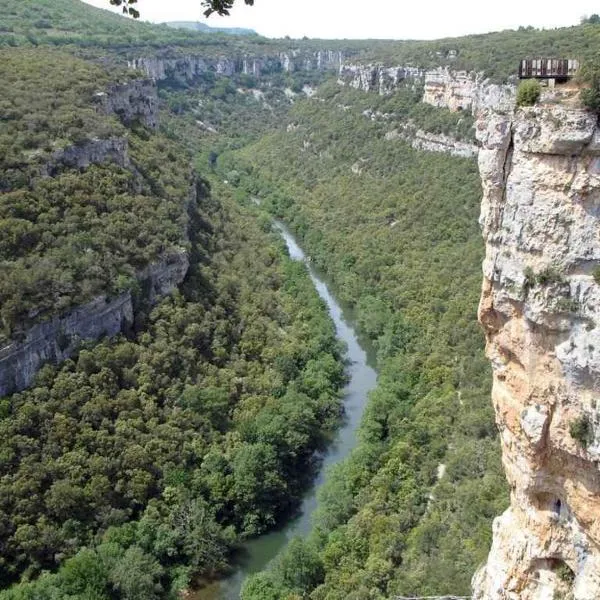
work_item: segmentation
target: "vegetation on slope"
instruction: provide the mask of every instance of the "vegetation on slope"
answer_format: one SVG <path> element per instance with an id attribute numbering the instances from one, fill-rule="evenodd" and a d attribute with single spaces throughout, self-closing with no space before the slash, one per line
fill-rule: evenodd
<path id="1" fill-rule="evenodd" d="M 600 24 L 588 22 L 577 26 L 541 30 L 530 27 L 521 27 L 517 30 L 512 30 L 427 41 L 390 41 L 371 44 L 369 50 L 361 57 L 361 61 L 369 62 L 373 61 L 389 65 L 410 65 L 428 68 L 448 65 L 451 69 L 484 72 L 486 76 L 496 81 L 504 81 L 510 77 L 517 75 L 519 61 L 524 58 L 551 57 L 589 59 L 595 55 L 600 41 Z"/>
<path id="2" fill-rule="evenodd" d="M 91 94 L 110 80 L 104 69 L 46 49 L 3 53 L 7 89 L 0 124 L 2 196 L 0 200 L 4 277 L 0 305 L 5 334 L 41 307 L 49 311 L 131 286 L 133 272 L 166 248 L 181 247 L 183 226 L 191 222 L 192 271 L 182 291 L 158 305 L 135 336 L 90 346 L 59 368 L 45 368 L 33 389 L 0 402 L 0 492 L 1 571 L 3 586 L 22 578 L 24 582 L 1 594 L 2 600 L 77 598 L 134 600 L 167 596 L 197 575 L 211 576 L 223 570 L 238 540 L 271 527 L 291 512 L 311 473 L 305 469 L 339 417 L 340 354 L 332 327 L 302 268 L 281 257 L 282 246 L 233 207 L 229 194 L 245 202 L 251 194 L 292 226 L 317 265 L 334 279 L 340 298 L 355 306 L 361 329 L 377 344 L 380 382 L 369 403 L 356 453 L 331 473 L 311 539 L 292 543 L 273 569 L 249 581 L 244 598 L 378 599 L 395 594 L 468 593 L 469 579 L 489 548 L 491 519 L 507 500 L 489 401 L 489 375 L 475 318 L 482 249 L 476 224 L 480 191 L 474 161 L 417 152 L 399 140 L 385 140 L 385 133 L 408 122 L 426 130 L 472 139 L 472 119 L 418 104 L 418 90 L 406 89 L 384 98 L 326 85 L 315 100 L 298 101 L 283 129 L 247 146 L 287 112 L 279 86 L 299 90 L 307 75 L 271 73 L 272 90 L 258 89 L 253 79 L 204 77 L 195 89 L 162 89 L 162 97 L 173 113 L 158 136 L 97 115 L 88 103 Z M 178 53 L 191 47 L 208 55 L 275 52 L 290 43 L 187 33 L 125 20 L 70 0 L 0 0 L 0 45 L 60 45 L 77 54 L 104 55 L 104 48 L 151 54 L 166 43 Z M 443 63 L 506 78 L 523 55 L 586 55 L 599 36 L 596 24 L 544 32 L 524 30 L 432 42 L 293 42 L 298 48 L 366 50 L 376 62 L 430 67 Z M 132 162 L 144 180 L 140 187 L 130 172 L 109 164 L 40 180 L 34 174 L 54 149 L 91 137 L 128 136 Z M 186 216 L 183 201 L 190 175 L 183 145 L 235 187 L 220 186 L 215 200 L 203 195 L 199 209 Z"/>
<path id="3" fill-rule="evenodd" d="M 0 46 L 72 46 L 75 52 L 98 55 L 98 48 L 117 50 L 122 54 L 134 49 L 136 54 L 155 54 L 160 50 L 169 52 L 194 51 L 206 57 L 213 56 L 274 55 L 283 50 L 289 50 L 291 44 L 297 48 L 312 50 L 326 49 L 360 51 L 369 46 L 362 41 L 332 40 L 325 41 L 299 40 L 270 40 L 256 35 L 234 36 L 221 32 L 204 32 L 147 23 L 123 17 L 117 14 L 85 4 L 78 0 L 0 0 Z"/>
<path id="4" fill-rule="evenodd" d="M 0 222 L 3 234 L 0 244 L 0 300 L 1 336 L 10 337 L 34 318 L 40 320 L 87 301 L 101 293 L 112 295 L 132 288 L 137 271 L 167 254 L 181 251 L 187 244 L 185 230 L 187 224 L 186 201 L 189 197 L 192 177 L 189 163 L 172 141 L 141 126 L 127 129 L 113 116 L 106 116 L 97 110 L 92 98 L 110 82 L 109 74 L 100 67 L 62 53 L 15 49 L 0 51 L 0 76 L 4 82 L 2 105 L 4 118 L 0 122 L 0 191 L 4 192 L 0 206 Z M 72 146 L 76 149 L 88 140 L 121 138 L 127 143 L 130 166 L 125 168 L 108 161 L 79 173 L 77 169 L 52 164 L 54 153 L 59 149 Z"/>
<path id="5" fill-rule="evenodd" d="M 475 161 L 415 151 L 403 142 L 384 139 L 389 124 L 384 120 L 373 120 L 347 106 L 346 91 L 330 92 L 328 96 L 297 103 L 288 118 L 294 126 L 263 137 L 260 141 L 218 162 L 224 174 L 237 168 L 244 195 L 258 197 L 271 212 L 289 223 L 318 267 L 334 280 L 339 297 L 355 307 L 360 327 L 378 346 L 379 386 L 371 396 L 361 431 L 361 442 L 351 458 L 330 473 L 313 534 L 308 542 L 295 541 L 274 568 L 248 581 L 243 600 L 302 596 L 316 599 L 383 599 L 398 594 L 468 593 L 471 575 L 487 554 L 491 537 L 491 519 L 502 510 L 507 500 L 489 394 L 489 372 L 475 313 L 479 293 L 482 244 L 477 224 L 480 190 Z"/>
<path id="6" fill-rule="evenodd" d="M 235 208 L 221 208 L 217 202 L 204 197 L 193 214 L 194 266 L 182 292 L 162 302 L 150 315 L 148 327 L 133 339 L 108 341 L 87 349 L 57 369 L 46 367 L 39 375 L 36 387 L 2 401 L 0 427 L 3 441 L 0 456 L 0 530 L 2 534 L 1 580 L 4 586 L 21 575 L 30 578 L 76 554 L 59 573 L 0 594 L 3 599 L 68 597 L 142 599 L 164 597 L 170 588 L 185 586 L 193 575 L 211 575 L 227 567 L 229 551 L 240 537 L 257 534 L 276 524 L 293 509 L 312 472 L 310 467 L 315 450 L 323 446 L 341 411 L 337 391 L 344 378 L 333 326 L 303 267 L 283 257 L 282 243 L 272 237 L 267 244 L 265 234 Z"/>
<path id="7" fill-rule="evenodd" d="M 153 54 L 168 47 L 168 52 L 194 51 L 207 56 L 272 55 L 295 48 L 301 50 L 341 50 L 349 57 L 360 62 L 390 65 L 409 65 L 427 68 L 447 66 L 453 69 L 483 72 L 496 81 L 503 81 L 516 74 L 519 59 L 543 56 L 571 57 L 586 60 L 594 57 L 600 38 L 600 25 L 594 19 L 577 26 L 543 30 L 528 27 L 491 33 L 428 41 L 358 40 L 270 40 L 256 36 L 233 36 L 215 32 L 205 33 L 136 21 L 84 4 L 78 0 L 0 0 L 0 46 L 31 45 L 46 45 L 75 46 L 78 52 L 88 52 L 95 56 L 99 47 L 119 50 L 121 54 L 129 49 L 137 54 Z"/>
<path id="8" fill-rule="evenodd" d="M 198 183 L 199 203 L 190 203 L 191 161 L 177 127 L 167 127 L 159 134 L 137 124 L 128 127 L 96 110 L 93 95 L 114 79 L 104 68 L 53 50 L 3 49 L 1 66 L 6 84 L 0 132 L 3 156 L 0 168 L 0 261 L 0 306 L 5 336 L 26 328 L 31 319 L 43 319 L 101 293 L 111 295 L 135 287 L 135 272 L 165 253 L 184 248 L 190 253 L 191 269 L 182 288 L 139 319 L 129 336 L 87 345 L 60 366 L 45 366 L 32 389 L 0 400 L 0 583 L 2 599 L 53 599 L 136 600 L 172 597 L 196 577 L 217 575 L 227 569 L 232 552 L 243 537 L 260 534 L 291 514 L 313 474 L 315 452 L 324 446 L 341 413 L 338 391 L 344 380 L 342 357 L 332 324 L 303 267 L 286 258 L 283 243 L 236 207 L 224 189 L 211 195 L 205 183 Z M 131 164 L 125 168 L 109 162 L 78 170 L 61 164 L 43 174 L 56 149 L 82 145 L 91 139 L 126 138 Z"/>
<path id="9" fill-rule="evenodd" d="M 165 25 L 155 25 L 131 20 L 106 10 L 95 8 L 77 0 L 20 0 L 16 3 L 12 0 L 0 0 L 0 46 L 5 45 L 12 46 L 26 44 L 36 46 L 41 44 L 91 46 L 96 45 L 122 47 L 147 45 L 156 48 L 164 46 L 170 43 L 201 45 L 205 43 L 213 44 L 218 40 L 227 41 L 228 37 L 222 33 L 209 37 L 189 31 L 174 30 Z"/>

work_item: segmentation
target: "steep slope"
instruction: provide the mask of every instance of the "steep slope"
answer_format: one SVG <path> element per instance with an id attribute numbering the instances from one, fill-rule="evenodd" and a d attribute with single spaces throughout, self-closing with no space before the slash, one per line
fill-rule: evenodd
<path id="1" fill-rule="evenodd" d="M 339 422 L 343 363 L 334 328 L 304 268 L 287 259 L 283 244 L 234 204 L 225 189 L 213 195 L 206 180 L 193 171 L 186 145 L 174 130 L 159 125 L 157 86 L 138 75 L 52 49 L 1 49 L 0 71 L 4 82 L 0 128 L 0 316 L 0 589 L 1 598 L 92 598 L 102 600 L 173 597 L 197 577 L 215 577 L 227 569 L 236 545 L 245 538 L 274 527 L 292 512 L 313 475 L 315 457 Z"/>
<path id="2" fill-rule="evenodd" d="M 494 523 L 494 544 L 487 564 L 475 579 L 476 598 L 534 600 L 558 597 L 591 600 L 600 596 L 600 544 L 598 516 L 600 512 L 598 381 L 598 320 L 600 241 L 598 237 L 598 203 L 600 199 L 600 134 L 596 115 L 579 108 L 574 98 L 548 98 L 539 106 L 518 109 L 514 114 L 489 111 L 478 120 L 478 135 L 483 145 L 479 160 L 484 192 L 481 218 L 486 246 L 483 287 L 479 315 L 487 336 L 487 353 L 492 362 L 494 379 L 492 395 L 503 446 L 503 461 L 511 489 L 511 507 Z"/>
<path id="3" fill-rule="evenodd" d="M 148 81 L 133 79 L 131 72 L 110 72 L 61 52 L 39 52 L 24 49 L 0 51 L 0 75 L 5 83 L 1 107 L 7 117 L 0 125 L 0 190 L 2 194 L 0 213 L 3 235 L 0 251 L 2 286 L 0 293 L 1 342 L 0 365 L 0 395 L 28 386 L 44 361 L 70 356 L 79 341 L 112 334 L 133 325 L 132 306 L 134 287 L 145 287 L 145 300 L 152 303 L 182 281 L 187 272 L 187 209 L 195 194 L 193 176 L 188 162 L 176 150 L 173 143 L 156 131 L 158 103 L 156 88 Z M 72 309 L 86 305 L 76 313 Z"/>
<path id="4" fill-rule="evenodd" d="M 165 23 L 170 27 L 178 29 L 188 29 L 193 31 L 206 32 L 221 32 L 233 35 L 258 35 L 256 31 L 247 28 L 227 27 L 218 27 L 207 25 L 206 23 L 190 21 L 170 21 Z"/>

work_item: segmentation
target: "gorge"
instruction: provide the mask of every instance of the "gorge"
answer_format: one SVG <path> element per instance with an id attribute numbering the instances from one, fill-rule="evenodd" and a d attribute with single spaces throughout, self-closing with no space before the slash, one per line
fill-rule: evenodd
<path id="1" fill-rule="evenodd" d="M 0 0 L 0 440 L 0 600 L 173 600 L 180 597 L 256 600 L 386 600 L 411 597 L 473 597 L 479 600 L 591 600 L 599 596 L 597 359 L 599 139 L 597 114 L 580 104 L 581 80 L 544 89 L 532 106 L 517 106 L 516 64 L 525 55 L 591 57 L 600 40 L 598 23 L 542 31 L 530 28 L 435 41 L 281 40 L 182 30 L 124 19 L 71 0 Z M 281 222 L 287 247 L 271 226 Z"/>

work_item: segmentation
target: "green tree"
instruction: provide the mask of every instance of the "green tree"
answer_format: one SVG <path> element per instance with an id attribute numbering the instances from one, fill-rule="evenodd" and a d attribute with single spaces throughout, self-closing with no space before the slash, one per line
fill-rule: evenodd
<path id="1" fill-rule="evenodd" d="M 579 79 L 584 83 L 584 87 L 581 92 L 581 99 L 583 104 L 591 110 L 600 113 L 600 55 L 596 55 L 595 57 L 584 61 L 581 67 L 579 75 Z"/>
<path id="2" fill-rule="evenodd" d="M 159 598 L 162 588 L 159 582 L 164 571 L 155 559 L 136 546 L 132 546 L 127 550 L 111 572 L 110 577 L 115 589 L 119 591 L 122 600 L 153 600 Z"/>

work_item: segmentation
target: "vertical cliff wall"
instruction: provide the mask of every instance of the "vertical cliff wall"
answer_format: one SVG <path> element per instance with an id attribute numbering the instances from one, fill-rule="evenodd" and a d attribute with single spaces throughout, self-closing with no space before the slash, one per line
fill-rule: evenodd
<path id="1" fill-rule="evenodd" d="M 275 52 L 267 50 L 263 56 L 251 56 L 247 55 L 211 57 L 203 54 L 190 54 L 171 56 L 168 51 L 156 56 L 135 58 L 127 63 L 129 67 L 143 72 L 148 77 L 156 81 L 172 78 L 186 82 L 190 82 L 207 72 L 230 77 L 237 73 L 250 74 L 256 77 L 279 71 L 288 72 L 299 70 L 307 70 L 328 71 L 339 72 L 345 56 L 341 51 L 324 50 L 316 51 L 300 50 L 296 49 L 285 52 Z"/>
<path id="2" fill-rule="evenodd" d="M 474 598 L 490 600 L 591 600 L 600 598 L 600 300 L 600 134 L 596 116 L 578 107 L 575 97 L 513 110 L 483 110 L 478 118 L 479 164 L 483 187 L 481 221 L 486 247 L 483 286 L 479 314 L 487 338 L 487 354 L 493 365 L 493 402 L 501 437 L 504 466 L 511 490 L 511 506 L 493 525 L 493 544 L 487 564 L 474 577 Z"/>

